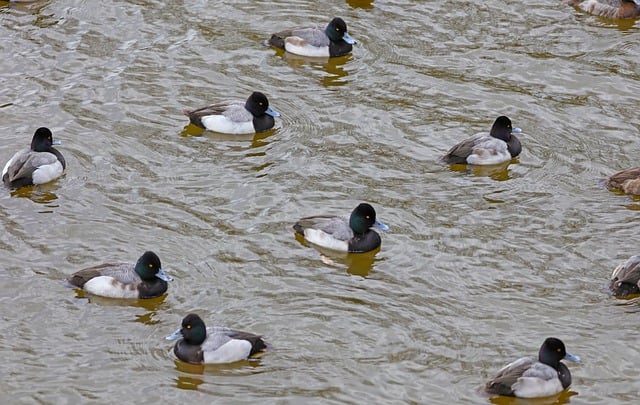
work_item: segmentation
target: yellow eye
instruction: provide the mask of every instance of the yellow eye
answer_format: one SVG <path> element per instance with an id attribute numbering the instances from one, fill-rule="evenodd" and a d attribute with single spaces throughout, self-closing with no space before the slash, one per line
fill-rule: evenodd
<path id="1" fill-rule="evenodd" d="M 154 266 L 151 264 L 149 264 L 148 267 L 151 268 Z"/>
<path id="2" fill-rule="evenodd" d="M 192 326 L 191 325 L 187 325 L 186 328 L 187 329 L 191 329 Z"/>
<path id="3" fill-rule="evenodd" d="M 555 350 L 559 353 L 561 352 L 561 349 L 559 348 Z"/>
<path id="4" fill-rule="evenodd" d="M 366 219 L 370 219 L 370 216 L 366 215 L 368 216 L 365 216 Z"/>

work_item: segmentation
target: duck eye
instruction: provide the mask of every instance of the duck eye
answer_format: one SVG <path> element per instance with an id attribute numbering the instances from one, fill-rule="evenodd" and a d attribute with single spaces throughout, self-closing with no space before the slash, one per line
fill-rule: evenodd
<path id="1" fill-rule="evenodd" d="M 187 329 L 191 329 L 192 326 L 191 325 L 187 325 L 186 328 Z"/>
<path id="2" fill-rule="evenodd" d="M 555 350 L 559 353 L 561 352 L 561 349 L 559 348 Z"/>
<path id="3" fill-rule="evenodd" d="M 151 264 L 148 265 L 149 268 L 153 268 L 153 265 Z"/>
<path id="4" fill-rule="evenodd" d="M 370 216 L 368 215 L 365 216 L 366 219 L 370 219 Z"/>

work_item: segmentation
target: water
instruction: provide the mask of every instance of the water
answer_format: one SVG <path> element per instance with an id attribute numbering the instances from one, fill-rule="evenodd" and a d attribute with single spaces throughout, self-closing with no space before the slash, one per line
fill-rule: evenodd
<path id="1" fill-rule="evenodd" d="M 639 301 L 611 299 L 604 290 L 612 269 L 637 250 L 638 200 L 606 191 L 599 182 L 613 172 L 637 165 L 640 33 L 636 21 L 617 23 L 592 17 L 554 1 L 513 2 L 313 1 L 106 1 L 41 1 L 25 4 L 1 3 L 0 157 L 3 163 L 42 125 L 51 127 L 69 166 L 63 178 L 47 185 L 0 194 L 2 265 L 0 398 L 6 403 L 169 402 L 196 400 L 223 403 L 489 403 L 478 390 L 501 366 L 521 355 L 535 353 L 546 336 L 557 336 L 584 362 L 570 365 L 574 381 L 571 390 L 542 403 L 630 403 L 638 397 L 636 328 Z M 176 362 L 166 337 L 188 312 L 198 312 L 206 321 L 266 335 L 274 349 L 257 362 L 201 367 Z M 107 261 L 132 261 L 146 250 L 156 250 L 173 281 L 165 298 L 125 303 L 89 297 L 65 287 L 61 280 L 76 270 Z M 391 226 L 379 252 L 349 256 L 320 252 L 296 239 L 290 227 L 299 217 L 322 213 L 347 213 L 361 201 L 373 203 L 380 219 Z M 272 132 L 237 138 L 193 130 L 180 111 L 231 97 L 243 99 L 256 89 L 265 93 L 282 116 Z M 496 116 L 505 114 L 524 130 L 522 156 L 507 167 L 487 169 L 447 168 L 436 163 L 437 158 L 463 137 L 488 129 Z M 324 24 L 340 14 L 359 43 L 350 56 L 325 61 L 294 57 L 260 45 L 269 33 L 309 22 Z M 495 403 L 518 403 L 503 397 Z"/>

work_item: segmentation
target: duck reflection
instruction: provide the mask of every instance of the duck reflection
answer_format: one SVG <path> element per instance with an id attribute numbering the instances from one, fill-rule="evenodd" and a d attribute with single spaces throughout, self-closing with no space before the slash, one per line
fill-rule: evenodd
<path id="1" fill-rule="evenodd" d="M 296 240 L 305 246 L 312 247 L 320 253 L 320 258 L 323 263 L 329 266 L 339 268 L 345 267 L 348 274 L 364 277 L 367 277 L 371 271 L 376 260 L 375 255 L 381 250 L 381 246 L 371 251 L 363 253 L 350 253 L 331 250 L 309 243 L 301 235 L 296 233 L 295 236 Z"/>
<path id="2" fill-rule="evenodd" d="M 373 7 L 374 0 L 346 0 L 346 2 L 349 6 L 353 8 L 372 9 Z"/>
<path id="3" fill-rule="evenodd" d="M 339 57 L 328 58 L 308 57 L 285 52 L 283 52 L 283 58 L 292 68 L 299 69 L 309 66 L 313 68 L 321 68 L 326 73 L 321 79 L 321 84 L 325 87 L 343 86 L 349 83 L 347 79 L 349 74 L 347 70 L 344 69 L 344 65 L 351 60 L 351 54 Z"/>
<path id="4" fill-rule="evenodd" d="M 496 396 L 489 399 L 492 404 L 501 405 L 558 405 L 570 403 L 571 397 L 578 394 L 576 391 L 566 390 L 555 395 L 542 398 L 522 398 L 502 396 Z"/>
<path id="5" fill-rule="evenodd" d="M 205 382 L 201 378 L 197 378 L 184 376 L 180 376 L 176 378 L 176 387 L 180 389 L 187 390 L 198 390 L 198 386 Z M 193 364 L 189 366 L 194 366 Z"/>
<path id="6" fill-rule="evenodd" d="M 44 184 L 28 186 L 17 189 L 11 191 L 10 195 L 13 197 L 27 198 L 38 204 L 49 204 L 58 199 L 58 198 L 54 191 L 57 190 L 56 181 Z M 55 206 L 51 206 L 52 208 Z"/>
<path id="7" fill-rule="evenodd" d="M 105 306 L 136 307 L 142 308 L 150 312 L 151 317 L 143 315 L 139 317 L 141 322 L 149 324 L 155 324 L 156 320 L 152 320 L 151 316 L 155 316 L 155 312 L 159 310 L 163 304 L 168 294 L 164 294 L 158 297 L 145 299 L 118 299 L 96 296 L 88 293 L 82 289 L 76 288 L 73 286 L 68 285 L 69 287 L 74 288 L 76 295 L 75 299 L 87 299 L 87 302 Z"/>
<path id="8" fill-rule="evenodd" d="M 249 147 L 256 148 L 267 146 L 269 143 L 268 139 L 277 132 L 277 128 L 272 129 L 258 133 L 252 134 L 224 134 L 205 130 L 192 124 L 188 124 L 183 130 L 180 135 L 183 137 L 197 137 L 205 135 L 210 139 L 217 142 L 243 142 L 242 150 L 246 148 L 245 144 L 249 142 Z"/>
<path id="9" fill-rule="evenodd" d="M 183 362 L 175 358 L 174 363 L 176 370 L 184 373 L 193 374 L 204 374 L 205 366 L 204 364 L 194 364 Z M 173 347 L 171 347 L 170 352 L 173 353 Z"/>
<path id="10" fill-rule="evenodd" d="M 489 177 L 496 181 L 505 181 L 511 179 L 508 168 L 511 162 L 506 162 L 496 165 L 477 165 L 455 164 L 450 165 L 449 169 L 454 172 L 468 173 L 474 176 L 483 177 Z"/>
<path id="11" fill-rule="evenodd" d="M 203 378 L 196 377 L 199 375 L 207 375 L 211 374 L 215 376 L 244 375 L 254 374 L 256 371 L 256 367 L 260 367 L 260 363 L 256 361 L 241 361 L 233 363 L 223 364 L 211 364 L 207 365 L 201 364 L 190 364 L 176 359 L 174 362 L 175 368 L 178 372 L 190 375 L 178 375 L 175 379 L 177 389 L 190 390 L 201 390 L 200 386 L 205 382 Z"/>
<path id="12" fill-rule="evenodd" d="M 1 0 L 0 3 L 0 8 L 5 8 L 5 7 L 31 13 L 34 14 L 38 13 L 41 9 L 51 2 L 48 0 L 13 0 L 9 1 L 5 0 Z"/>

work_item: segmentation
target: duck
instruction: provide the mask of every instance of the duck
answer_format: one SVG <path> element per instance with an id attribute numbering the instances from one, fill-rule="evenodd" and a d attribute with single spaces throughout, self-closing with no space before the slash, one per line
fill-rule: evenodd
<path id="1" fill-rule="evenodd" d="M 549 337 L 544 341 L 539 350 L 538 357 L 523 357 L 509 364 L 500 370 L 496 376 L 486 384 L 485 391 L 490 394 L 523 398 L 539 398 L 554 395 L 571 386 L 571 375 L 567 366 L 559 360 L 564 359 L 575 362 L 580 362 L 579 357 L 567 352 L 564 344 L 559 338 Z"/>
<path id="2" fill-rule="evenodd" d="M 51 130 L 45 127 L 40 127 L 34 133 L 30 147 L 21 150 L 15 153 L 11 159 L 6 163 L 2 172 L 3 183 L 10 188 L 17 189 L 25 186 L 42 184 L 47 183 L 61 176 L 66 168 L 66 162 L 63 156 L 53 145 L 59 145 L 60 141 L 54 141 Z"/>
<path id="3" fill-rule="evenodd" d="M 183 112 L 189 119 L 192 124 L 204 129 L 216 132 L 228 134 L 247 134 L 264 132 L 274 127 L 275 123 L 274 117 L 278 117 L 281 115 L 269 106 L 269 102 L 267 98 L 263 93 L 256 91 L 249 96 L 246 101 L 234 100 L 221 102 L 197 109 L 193 110 L 184 110 Z"/>
<path id="4" fill-rule="evenodd" d="M 80 270 L 72 274 L 67 280 L 71 285 L 94 295 L 111 298 L 136 299 L 145 299 L 159 297 L 165 293 L 172 278 L 167 275 L 162 268 L 158 255 L 151 251 L 147 251 L 139 257 L 136 263 L 106 263 Z"/>
<path id="5" fill-rule="evenodd" d="M 611 190 L 620 190 L 627 194 L 636 195 L 640 195 L 640 167 L 627 169 L 614 174 L 605 180 L 605 186 Z"/>
<path id="6" fill-rule="evenodd" d="M 633 0 L 565 0 L 564 2 L 571 6 L 579 8 L 591 14 L 605 18 L 616 19 L 630 19 L 640 17 L 640 4 Z"/>
<path id="7" fill-rule="evenodd" d="M 358 42 L 350 36 L 347 31 L 347 26 L 344 20 L 339 17 L 335 17 L 329 23 L 324 30 L 318 26 L 310 27 L 302 27 L 285 30 L 272 34 L 269 40 L 265 41 L 265 45 L 285 50 L 293 54 L 311 57 L 337 57 L 349 54 L 352 51 L 353 45 Z"/>
<path id="8" fill-rule="evenodd" d="M 369 203 L 361 203 L 347 216 L 320 215 L 301 218 L 293 227 L 294 231 L 310 243 L 332 250 L 353 253 L 361 253 L 371 251 L 381 246 L 381 239 L 379 234 L 370 228 L 375 228 L 388 232 L 389 227 L 376 219 L 376 211 Z"/>
<path id="9" fill-rule="evenodd" d="M 499 116 L 494 122 L 489 133 L 480 133 L 464 140 L 452 147 L 440 160 L 442 163 L 449 164 L 493 165 L 507 162 L 516 157 L 521 153 L 522 147 L 519 139 L 513 134 L 522 132 L 521 128 L 513 128 L 511 120 L 505 116 Z"/>
<path id="10" fill-rule="evenodd" d="M 206 327 L 204 322 L 199 315 L 192 313 L 184 317 L 180 328 L 165 338 L 170 341 L 180 339 L 174 346 L 174 353 L 178 359 L 191 364 L 214 364 L 231 363 L 248 359 L 266 352 L 267 344 L 261 336 L 224 327 Z"/>
<path id="11" fill-rule="evenodd" d="M 612 294 L 613 295 L 621 297 L 632 295 L 640 294 L 640 255 L 633 255 L 624 262 L 618 265 L 614 270 L 611 276 L 609 288 Z"/>

